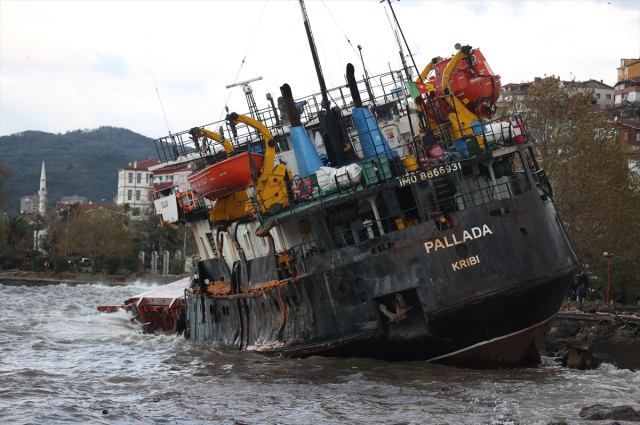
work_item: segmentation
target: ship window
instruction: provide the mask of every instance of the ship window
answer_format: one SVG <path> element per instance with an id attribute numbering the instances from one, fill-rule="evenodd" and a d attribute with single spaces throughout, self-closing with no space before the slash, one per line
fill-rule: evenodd
<path id="1" fill-rule="evenodd" d="M 508 207 L 501 207 L 503 208 L 494 209 L 489 211 L 489 215 L 492 216 L 500 216 L 505 215 L 510 212 Z"/>

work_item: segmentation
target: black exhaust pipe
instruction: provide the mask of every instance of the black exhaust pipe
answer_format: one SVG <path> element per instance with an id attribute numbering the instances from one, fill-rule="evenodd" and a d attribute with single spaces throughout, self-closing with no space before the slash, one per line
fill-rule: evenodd
<path id="1" fill-rule="evenodd" d="M 286 109 L 292 127 L 298 127 L 302 125 L 301 123 L 300 116 L 297 111 L 290 86 L 288 84 L 284 84 L 280 89 L 285 109 Z"/>
<path id="2" fill-rule="evenodd" d="M 349 62 L 346 69 L 346 76 L 348 84 L 351 94 L 354 106 L 354 107 L 358 108 L 362 108 L 362 103 L 361 99 L 354 74 L 354 66 Z"/>

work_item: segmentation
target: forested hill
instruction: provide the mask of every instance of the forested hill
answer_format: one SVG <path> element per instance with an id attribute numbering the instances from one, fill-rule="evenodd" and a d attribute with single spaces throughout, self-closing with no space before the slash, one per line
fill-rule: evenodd
<path id="1" fill-rule="evenodd" d="M 135 160 L 156 159 L 157 155 L 152 139 L 123 128 L 101 127 L 97 129 L 69 131 L 63 134 L 55 134 L 37 131 L 28 131 L 0 137 L 0 165 L 7 167 L 14 173 L 7 183 L 7 189 L 12 190 L 12 209 L 18 213 L 20 196 L 35 194 L 38 190 L 41 167 L 44 159 L 46 168 L 48 198 L 53 206 L 62 196 L 75 195 L 85 196 L 90 200 L 111 202 L 117 191 L 117 169 Z"/>

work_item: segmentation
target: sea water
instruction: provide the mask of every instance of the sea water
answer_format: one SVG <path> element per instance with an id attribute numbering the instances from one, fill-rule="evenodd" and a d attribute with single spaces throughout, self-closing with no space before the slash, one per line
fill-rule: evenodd
<path id="1" fill-rule="evenodd" d="M 130 322 L 128 312 L 98 313 L 96 306 L 120 304 L 129 297 L 148 289 L 139 285 L 116 287 L 95 285 L 30 287 L 0 286 L 0 423 L 37 424 L 61 423 L 100 424 L 207 423 L 234 424 L 545 424 L 555 419 L 572 423 L 595 423 L 578 418 L 581 407 L 595 404 L 614 405 L 628 404 L 640 410 L 640 372 L 620 370 L 608 364 L 590 372 L 561 368 L 548 358 L 539 368 L 529 368 L 481 371 L 416 362 L 395 363 L 361 358 L 272 358 L 206 342 L 189 342 L 178 336 L 143 335 L 139 324 Z"/>

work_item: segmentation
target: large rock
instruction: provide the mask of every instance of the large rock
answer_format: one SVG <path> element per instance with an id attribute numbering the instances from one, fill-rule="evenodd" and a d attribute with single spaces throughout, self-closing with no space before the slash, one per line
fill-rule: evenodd
<path id="1" fill-rule="evenodd" d="M 557 329 L 563 337 L 567 338 L 568 337 L 572 337 L 576 335 L 581 329 L 582 331 L 582 326 L 578 325 L 576 322 L 572 321 L 563 320 L 557 325 Z"/>
<path id="2" fill-rule="evenodd" d="M 608 407 L 601 405 L 592 405 L 594 406 L 584 407 L 580 410 L 579 416 L 588 420 L 598 420 L 607 419 L 622 420 L 636 422 L 640 422 L 640 413 L 631 407 L 629 406 L 618 406 Z"/>

